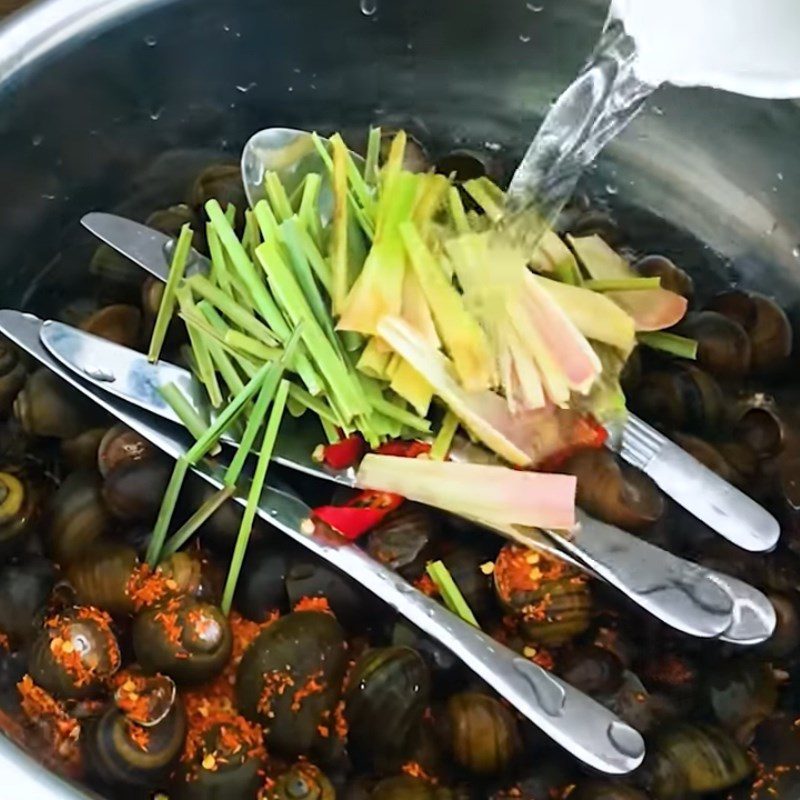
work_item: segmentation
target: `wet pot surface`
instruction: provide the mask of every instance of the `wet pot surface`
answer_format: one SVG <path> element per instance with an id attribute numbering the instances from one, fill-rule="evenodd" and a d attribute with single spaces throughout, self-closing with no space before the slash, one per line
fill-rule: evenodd
<path id="1" fill-rule="evenodd" d="M 691 300 L 690 334 L 701 340 L 700 360 L 692 365 L 637 351 L 625 380 L 631 407 L 780 516 L 784 535 L 776 553 L 753 555 L 728 546 L 609 456 L 572 462 L 595 514 L 673 551 L 744 579 L 768 593 L 779 613 L 777 636 L 755 650 L 689 639 L 657 625 L 605 587 L 416 507 L 373 534 L 367 548 L 411 581 L 420 581 L 427 558 L 442 557 L 485 629 L 606 704 L 647 737 L 649 759 L 629 781 L 603 781 L 581 770 L 434 643 L 362 594 L 346 578 L 257 529 L 230 621 L 217 608 L 239 516 L 226 506 L 200 530 L 201 547 L 176 555 L 154 578 L 137 566 L 172 467 L 135 434 L 118 427 L 11 352 L 0 351 L 0 484 L 23 491 L 25 500 L 9 521 L 0 514 L 0 719 L 14 739 L 18 716 L 46 720 L 22 737 L 54 767 L 71 787 L 41 779 L 20 751 L 7 749 L 31 798 L 83 797 L 85 782 L 102 796 L 139 798 L 161 789 L 185 797 L 294 798 L 574 797 L 583 800 L 794 797 L 800 758 L 796 726 L 800 635 L 800 509 L 795 336 L 800 284 L 800 167 L 794 143 L 800 120 L 797 104 L 757 101 L 701 90 L 663 90 L 584 180 L 560 227 L 579 235 L 597 233 L 645 274 L 667 274 Z M 191 221 L 204 248 L 202 205 L 210 196 L 245 207 L 235 168 L 241 146 L 255 129 L 276 125 L 341 132 L 358 148 L 369 124 L 406 128 L 442 171 L 481 169 L 503 184 L 550 102 L 577 71 L 603 22 L 603 2 L 348 0 L 118 2 L 51 0 L 0 29 L 0 173 L 8 190 L 0 196 L 0 295 L 3 304 L 77 324 L 131 346 L 145 346 L 159 298 L 138 270 L 92 240 L 77 224 L 92 209 L 112 210 L 172 232 Z M 485 565 L 520 565 L 546 579 L 502 579 Z M 186 487 L 179 504 L 185 511 L 205 498 L 203 486 Z M 369 735 L 373 719 L 392 720 L 380 736 Z M 177 354 L 181 335 L 173 330 L 166 346 Z"/>

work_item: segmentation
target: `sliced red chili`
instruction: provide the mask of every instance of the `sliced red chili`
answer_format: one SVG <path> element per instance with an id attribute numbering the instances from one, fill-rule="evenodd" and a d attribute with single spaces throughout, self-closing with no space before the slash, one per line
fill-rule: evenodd
<path id="1" fill-rule="evenodd" d="M 369 490 L 364 490 L 342 506 L 327 505 L 314 509 L 314 515 L 323 521 L 344 537 L 350 540 L 357 539 L 379 524 L 388 514 L 395 510 L 402 504 L 403 500 L 402 496 L 391 493 Z"/>
<path id="2" fill-rule="evenodd" d="M 379 446 L 374 452 L 383 455 L 395 456 L 411 458 L 415 458 L 420 455 L 429 453 L 432 446 L 428 443 L 415 440 L 399 440 L 387 442 Z"/>
<path id="3" fill-rule="evenodd" d="M 608 431 L 592 417 L 586 416 L 575 421 L 570 432 L 569 442 L 561 449 L 551 455 L 538 465 L 537 469 L 548 472 L 554 472 L 561 468 L 572 455 L 581 450 L 588 449 L 598 449 L 604 446 L 608 438 Z"/>
<path id="4" fill-rule="evenodd" d="M 366 444 L 359 434 L 354 434 L 337 442 L 322 446 L 321 451 L 321 460 L 329 467 L 336 470 L 346 469 L 353 466 L 359 461 L 366 451 Z"/>

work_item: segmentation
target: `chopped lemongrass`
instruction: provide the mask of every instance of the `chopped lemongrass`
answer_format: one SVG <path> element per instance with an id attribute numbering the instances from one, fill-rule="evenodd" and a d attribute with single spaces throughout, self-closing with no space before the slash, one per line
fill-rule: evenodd
<path id="1" fill-rule="evenodd" d="M 275 172 L 269 171 L 265 174 L 264 185 L 269 202 L 275 215 L 279 222 L 284 221 L 293 215 L 293 210 L 289 199 L 283 185 Z"/>
<path id="2" fill-rule="evenodd" d="M 206 500 L 201 505 L 192 515 L 166 542 L 161 551 L 160 560 L 173 554 L 182 548 L 208 519 L 220 508 L 222 504 L 232 497 L 235 492 L 235 487 L 227 486 L 215 492 Z"/>
<path id="3" fill-rule="evenodd" d="M 661 282 L 659 277 L 632 277 L 630 278 L 598 280 L 593 279 L 587 280 L 582 284 L 586 288 L 598 292 L 625 291 L 639 291 L 649 289 L 657 289 L 661 287 Z"/>
<path id="4" fill-rule="evenodd" d="M 216 368 L 228 388 L 230 396 L 234 396 L 244 388 L 244 384 L 233 362 L 228 354 L 222 346 L 217 342 L 213 340 L 209 340 L 206 344 Z"/>
<path id="5" fill-rule="evenodd" d="M 536 275 L 531 275 L 532 280 L 550 294 L 585 337 L 615 346 L 624 352 L 630 352 L 635 344 L 635 327 L 633 318 L 611 299 L 599 293 L 590 291 L 582 286 L 573 286 Z"/>
<path id="6" fill-rule="evenodd" d="M 234 227 L 236 218 L 237 210 L 236 206 L 232 203 L 228 203 L 225 209 L 224 213 L 225 217 L 229 224 L 232 228 Z"/>
<path id="7" fill-rule="evenodd" d="M 403 408 L 381 397 L 370 400 L 370 402 L 374 410 L 386 417 L 395 420 L 405 427 L 419 433 L 427 434 L 431 432 L 430 422 L 422 417 Z"/>
<path id="8" fill-rule="evenodd" d="M 209 277 L 212 283 L 228 294 L 232 294 L 232 288 L 230 278 L 227 267 L 225 254 L 214 226 L 209 222 L 206 226 L 206 233 L 209 250 L 211 257 L 211 268 Z"/>
<path id="9" fill-rule="evenodd" d="M 432 313 L 438 333 L 450 354 L 461 382 L 468 391 L 480 391 L 492 385 L 492 355 L 485 334 L 475 317 L 468 312 L 462 296 L 445 277 L 435 257 L 422 238 L 413 223 L 405 223 L 400 226 L 400 233 L 413 268 Z"/>
<path id="10" fill-rule="evenodd" d="M 256 402 L 252 410 L 249 414 L 247 424 L 239 442 L 239 447 L 225 474 L 224 481 L 226 485 L 235 485 L 239 478 L 246 459 L 250 453 L 257 434 L 265 419 L 267 410 L 274 397 L 282 378 L 286 365 L 291 359 L 299 340 L 299 330 L 296 330 L 289 342 L 282 358 L 273 364 L 264 376 Z"/>
<path id="11" fill-rule="evenodd" d="M 192 290 L 205 299 L 233 323 L 267 345 L 278 345 L 278 339 L 269 328 L 244 309 L 229 295 L 214 285 L 206 278 L 199 273 L 188 278 L 186 282 Z"/>
<path id="12" fill-rule="evenodd" d="M 161 553 L 184 480 L 189 468 L 190 463 L 186 457 L 182 456 L 176 462 L 171 476 L 164 494 L 160 508 L 146 552 L 146 562 L 152 569 L 159 563 Z"/>
<path id="13" fill-rule="evenodd" d="M 390 387 L 393 391 L 408 402 L 421 418 L 427 415 L 433 396 L 433 390 L 430 384 L 415 368 L 398 356 L 391 378 Z"/>
<path id="14" fill-rule="evenodd" d="M 368 409 L 348 368 L 317 322 L 293 274 L 284 261 L 275 242 L 266 242 L 257 249 L 257 256 L 267 275 L 271 287 L 294 324 L 303 324 L 301 333 L 303 341 L 329 388 L 337 408 L 343 412 L 344 421 L 349 422 L 354 416 Z"/>
<path id="15" fill-rule="evenodd" d="M 292 217 L 284 222 L 280 227 L 281 232 L 295 276 L 315 317 L 334 346 L 338 346 L 338 340 L 334 331 L 329 310 L 318 288 L 311 265 L 300 240 L 299 227 L 296 217 Z"/>
<path id="16" fill-rule="evenodd" d="M 285 340 L 290 334 L 289 328 L 275 301 L 271 296 L 232 228 L 225 218 L 217 201 L 212 199 L 205 204 L 206 211 L 219 236 L 221 242 L 231 260 L 234 272 L 244 284 L 250 294 L 258 312 L 280 339 Z"/>
<path id="17" fill-rule="evenodd" d="M 278 432 L 285 409 L 289 386 L 288 381 L 282 381 L 276 395 L 264 434 L 258 460 L 248 494 L 247 502 L 241 522 L 223 593 L 221 605 L 222 611 L 227 615 L 230 611 L 237 583 L 249 542 L 250 536 L 260 500 Z"/>
<path id="18" fill-rule="evenodd" d="M 363 176 L 359 170 L 340 134 L 336 133 L 329 139 L 334 150 L 338 147 L 343 148 L 346 154 L 348 182 L 352 189 L 354 197 L 369 218 L 375 214 L 375 203 L 370 190 Z"/>
<path id="19" fill-rule="evenodd" d="M 415 205 L 413 216 L 413 220 L 423 234 L 427 236 L 429 228 L 434 217 L 444 202 L 451 186 L 446 176 L 435 174 L 424 174 L 422 178 L 422 192 Z"/>
<path id="20" fill-rule="evenodd" d="M 267 346 L 255 339 L 234 329 L 230 329 L 225 333 L 224 342 L 232 348 L 254 356 L 259 359 L 269 361 L 273 360 L 280 355 L 281 350 Z"/>
<path id="21" fill-rule="evenodd" d="M 640 343 L 652 349 L 658 350 L 689 360 L 695 360 L 697 356 L 698 346 L 698 341 L 674 334 L 661 331 L 655 332 L 646 332 L 638 334 L 637 338 Z"/>
<path id="22" fill-rule="evenodd" d="M 336 427 L 324 418 L 320 418 L 320 422 L 327 440 L 331 445 L 341 440 L 341 437 Z"/>
<path id="23" fill-rule="evenodd" d="M 148 353 L 148 361 L 153 362 L 158 360 L 174 310 L 176 301 L 175 293 L 183 277 L 191 247 L 191 243 L 193 234 L 190 226 L 186 224 L 182 228 L 175 247 L 166 285 L 163 292 L 155 323 Z"/>
<path id="24" fill-rule="evenodd" d="M 454 438 L 460 424 L 460 420 L 452 411 L 448 409 L 443 420 L 429 453 L 430 459 L 437 461 L 445 461 L 448 455 Z"/>
<path id="25" fill-rule="evenodd" d="M 535 250 L 530 262 L 534 269 L 540 272 L 551 273 L 559 280 L 567 284 L 578 286 L 582 285 L 582 278 L 575 255 L 557 234 L 551 230 L 545 230 L 542 235 Z"/>
<path id="26" fill-rule="evenodd" d="M 387 376 L 387 368 L 392 355 L 390 350 L 384 346 L 381 347 L 379 341 L 376 337 L 371 337 L 361 354 L 357 363 L 356 368 L 365 375 L 378 379 L 383 379 Z"/>
<path id="27" fill-rule="evenodd" d="M 318 207 L 322 181 L 321 175 L 317 173 L 309 173 L 306 177 L 303 187 L 303 193 L 298 214 L 300 223 L 315 244 L 320 244 L 322 234 Z"/>
<path id="28" fill-rule="evenodd" d="M 317 278 L 330 297 L 332 281 L 331 267 L 321 254 L 316 243 L 307 230 L 301 227 L 298 231 L 298 237 L 308 260 Z"/>
<path id="29" fill-rule="evenodd" d="M 278 222 L 271 208 L 266 200 L 262 199 L 256 205 L 253 210 L 257 222 L 260 228 L 263 241 L 275 238 L 279 238 L 278 226 Z"/>
<path id="30" fill-rule="evenodd" d="M 534 433 L 525 425 L 520 425 L 516 417 L 511 414 L 504 399 L 492 391 L 468 392 L 459 384 L 451 364 L 443 354 L 431 347 L 404 321 L 398 318 L 385 318 L 379 325 L 379 334 L 428 381 L 433 389 L 460 419 L 469 430 L 493 451 L 511 463 L 520 466 L 529 466 L 532 460 L 531 452 L 534 446 Z"/>
<path id="31" fill-rule="evenodd" d="M 605 295 L 615 302 L 634 319 L 636 331 L 653 331 L 671 327 L 684 318 L 688 304 L 686 298 L 662 288 L 639 291 L 611 292 Z M 591 279 L 606 280 L 626 279 L 637 276 L 629 264 L 597 235 L 582 237 L 567 236 L 569 242 Z"/>
<path id="32" fill-rule="evenodd" d="M 206 429 L 186 454 L 186 458 L 191 464 L 195 464 L 216 446 L 219 439 L 241 412 L 245 405 L 253 396 L 260 386 L 267 371 L 271 368 L 273 364 L 265 364 L 258 371 L 254 377 L 249 380 L 244 389 L 232 400 Z"/>
<path id="33" fill-rule="evenodd" d="M 252 259 L 254 250 L 261 242 L 258 224 L 251 209 L 245 210 L 245 227 L 242 240 L 249 257 Z"/>
<path id="34" fill-rule="evenodd" d="M 328 422 L 333 426 L 337 427 L 341 426 L 341 422 L 334 411 L 326 404 L 324 400 L 314 397 L 301 387 L 293 383 L 290 385 L 289 394 L 290 398 L 294 400 L 305 408 L 316 414 L 320 419 Z"/>
<path id="35" fill-rule="evenodd" d="M 463 184 L 464 188 L 473 199 L 484 211 L 492 223 L 498 223 L 503 216 L 504 212 L 502 200 L 502 191 L 500 198 L 492 188 L 494 185 L 490 182 L 482 178 L 467 181 Z"/>
<path id="36" fill-rule="evenodd" d="M 369 132 L 367 150 L 364 172 L 365 181 L 372 186 L 377 185 L 379 154 L 380 156 L 381 131 L 381 127 L 371 127 Z"/>
<path id="37" fill-rule="evenodd" d="M 218 408 L 224 403 L 216 372 L 207 344 L 201 333 L 189 322 L 186 327 L 198 372 L 199 379 L 205 387 L 212 407 Z M 176 297 L 182 312 L 190 317 L 197 314 L 196 308 L 191 298 L 191 292 L 187 286 L 176 291 Z"/>
<path id="38" fill-rule="evenodd" d="M 449 610 L 474 627 L 479 627 L 477 620 L 450 573 L 442 561 L 436 561 L 427 564 L 426 569 L 428 575 L 438 589 L 444 603 Z"/>
<path id="39" fill-rule="evenodd" d="M 357 473 L 357 484 L 363 488 L 396 493 L 408 499 L 449 511 L 465 513 L 478 518 L 534 527 L 569 529 L 575 524 L 575 504 L 576 480 L 574 476 L 532 472 L 500 466 L 413 459 L 368 453 L 362 460 Z"/>
<path id="40" fill-rule="evenodd" d="M 472 232 L 470 224 L 465 212 L 464 206 L 461 197 L 460 190 L 455 186 L 451 186 L 448 191 L 447 198 L 448 208 L 453 225 L 458 234 L 467 234 Z"/>
<path id="41" fill-rule="evenodd" d="M 334 203 L 330 247 L 330 260 L 332 276 L 331 289 L 331 297 L 334 315 L 340 315 L 344 309 L 350 287 L 348 248 L 348 203 L 347 180 L 347 155 L 345 147 L 332 142 L 333 156 L 333 185 Z"/>
<path id="42" fill-rule="evenodd" d="M 159 393 L 175 413 L 182 423 L 196 440 L 200 439 L 208 428 L 208 420 L 198 413 L 194 407 L 187 399 L 175 383 L 168 383 L 158 387 Z"/>

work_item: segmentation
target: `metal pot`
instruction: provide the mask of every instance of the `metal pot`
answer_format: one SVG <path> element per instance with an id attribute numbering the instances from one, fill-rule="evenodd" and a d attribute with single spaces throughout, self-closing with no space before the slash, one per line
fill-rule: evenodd
<path id="1" fill-rule="evenodd" d="M 604 0 L 528 3 L 520 0 L 328 0 L 86 0 L 46 0 L 9 19 L 0 29 L 0 172 L 5 190 L 0 196 L 0 288 L 1 303 L 51 314 L 68 288 L 84 278 L 94 242 L 77 227 L 80 215 L 95 208 L 137 216 L 183 198 L 191 175 L 217 152 L 236 158 L 245 139 L 257 128 L 273 125 L 361 131 L 370 122 L 407 127 L 435 151 L 454 145 L 488 153 L 512 168 L 550 102 L 573 77 L 596 39 L 608 6 Z M 663 89 L 587 177 L 584 184 L 635 224 L 651 250 L 654 242 L 693 273 L 700 288 L 736 282 L 777 295 L 792 309 L 800 296 L 800 159 L 794 157 L 800 110 L 797 103 L 753 100 L 711 91 Z M 46 774 L 0 737 L 0 769 L 14 796 L 45 800 L 90 796 Z"/>

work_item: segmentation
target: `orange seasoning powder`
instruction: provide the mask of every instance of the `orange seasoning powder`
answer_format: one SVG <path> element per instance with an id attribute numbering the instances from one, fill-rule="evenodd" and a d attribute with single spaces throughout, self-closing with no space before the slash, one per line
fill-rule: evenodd
<path id="1" fill-rule="evenodd" d="M 293 611 L 314 611 L 334 615 L 327 598 L 320 596 L 311 597 L 305 596 L 300 598 L 293 608 Z"/>

